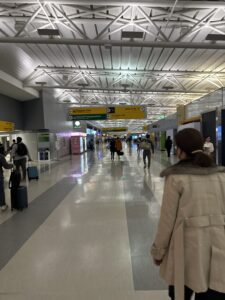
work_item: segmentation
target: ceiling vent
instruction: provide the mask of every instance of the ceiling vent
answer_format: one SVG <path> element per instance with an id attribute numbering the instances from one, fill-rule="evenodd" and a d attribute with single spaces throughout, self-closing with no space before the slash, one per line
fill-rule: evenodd
<path id="1" fill-rule="evenodd" d="M 83 87 L 89 86 L 89 84 L 85 83 L 79 83 L 76 85 Z"/>
<path id="2" fill-rule="evenodd" d="M 175 87 L 171 86 L 164 86 L 163 89 L 167 90 L 171 90 Z"/>
<path id="3" fill-rule="evenodd" d="M 37 30 L 39 35 L 42 36 L 60 36 L 60 33 L 58 29 L 39 29 Z"/>
<path id="4" fill-rule="evenodd" d="M 46 85 L 48 83 L 46 82 L 38 81 L 40 82 L 34 82 L 38 85 Z"/>
<path id="5" fill-rule="evenodd" d="M 122 38 L 137 39 L 142 39 L 144 34 L 143 32 L 133 31 L 123 31 L 122 34 Z"/>
<path id="6" fill-rule="evenodd" d="M 121 86 L 125 89 L 126 89 L 131 85 L 127 84 L 121 84 Z"/>
<path id="7" fill-rule="evenodd" d="M 68 81 L 68 75 L 63 75 L 63 79 L 64 81 Z"/>
<path id="8" fill-rule="evenodd" d="M 225 34 L 209 34 L 206 36 L 206 40 L 217 41 L 225 41 Z"/>

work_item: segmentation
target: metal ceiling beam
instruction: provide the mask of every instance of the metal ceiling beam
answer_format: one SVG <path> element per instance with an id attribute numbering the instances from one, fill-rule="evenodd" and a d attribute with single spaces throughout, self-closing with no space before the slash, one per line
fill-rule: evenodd
<path id="1" fill-rule="evenodd" d="M 85 40 L 79 39 L 67 39 L 63 38 L 59 39 L 53 38 L 55 39 L 39 38 L 25 38 L 5 37 L 0 39 L 0 44 L 28 44 L 61 45 L 72 45 L 95 46 L 107 46 L 112 45 L 110 46 L 127 47 L 135 47 L 158 48 L 171 48 L 194 49 L 225 49 L 225 42 L 218 43 L 220 44 L 215 43 L 203 42 L 199 43 L 195 42 L 196 43 L 184 42 L 165 42 L 133 41 L 100 40 L 95 40 L 89 39 Z"/>
<path id="2" fill-rule="evenodd" d="M 163 70 L 150 70 L 122 69 L 117 69 L 89 68 L 83 68 L 69 67 L 49 66 L 39 66 L 35 69 L 58 71 L 72 71 L 87 72 L 91 72 L 102 73 L 100 72 L 106 73 L 108 72 L 112 74 L 113 73 L 122 73 L 137 74 L 142 73 L 140 74 L 153 75 L 161 74 L 176 75 L 215 75 L 225 75 L 225 71 L 216 72 L 212 71 L 183 71 Z"/>
<path id="3" fill-rule="evenodd" d="M 44 89 L 58 89 L 75 90 L 79 91 L 82 90 L 82 92 L 89 91 L 97 91 L 116 92 L 126 92 L 126 90 L 123 89 L 125 88 L 109 88 L 111 89 L 96 87 L 87 87 L 83 88 L 79 86 L 72 86 L 54 85 L 50 85 L 48 86 L 43 86 Z M 193 93 L 191 92 L 190 92 L 182 90 L 168 90 L 164 89 L 152 90 L 134 89 L 131 89 L 127 90 L 127 91 L 128 96 L 130 93 L 155 93 L 181 93 L 186 94 Z M 25 85 L 25 87 L 39 88 L 38 87 L 40 86 L 36 85 Z M 200 91 L 196 92 L 192 92 L 195 94 L 204 94 L 207 92 L 205 91 Z"/>
<path id="4" fill-rule="evenodd" d="M 90 24 L 90 22 L 93 26 L 93 23 L 98 24 L 105 25 L 109 23 L 109 19 L 105 18 L 74 18 L 71 20 L 76 21 L 76 24 Z M 16 20 L 26 22 L 31 15 L 30 14 L 27 16 L 23 16 L 19 15 L 13 16 L 0 15 L 0 21 L 12 21 L 14 22 L 16 18 Z M 190 26 L 191 22 L 189 21 L 181 21 L 171 20 L 168 25 L 167 28 L 169 28 L 173 26 L 185 27 Z M 160 20 L 159 17 L 152 17 L 152 19 L 157 25 L 162 27 L 166 25 L 167 21 Z M 147 20 L 143 18 L 144 19 L 134 20 L 134 23 L 139 25 L 146 26 L 150 23 Z M 225 23 L 224 21 L 212 21 L 210 24 L 217 27 L 217 28 L 224 27 Z M 34 21 L 36 23 L 48 23 L 44 18 L 40 17 L 36 17 Z M 116 22 L 122 25 L 127 24 L 123 20 L 119 20 Z M 64 21 L 64 18 L 59 17 L 58 20 L 60 21 Z M 54 18 L 50 17 L 50 18 L 54 23 Z M 206 24 L 206 22 L 204 23 L 202 24 Z M 129 21 L 128 18 L 127 21 Z"/>
<path id="5" fill-rule="evenodd" d="M 195 8 L 223 8 L 224 6 L 224 1 L 186 1 L 182 0 L 184 1 L 178 1 L 176 5 L 176 7 Z M 103 0 L 53 0 L 43 0 L 40 2 L 45 3 L 52 3 L 61 5 L 65 4 L 74 5 L 101 5 L 105 6 L 107 1 Z M 149 0 L 142 0 L 138 2 L 139 7 L 140 6 L 157 7 L 173 7 L 174 3 L 174 0 L 163 0 L 159 1 Z M 111 0 L 109 4 L 113 6 L 116 5 L 120 6 L 123 5 L 132 5 L 136 6 L 137 4 L 137 0 Z M 37 0 L 18 0 L 20 1 L 12 0 L 1 0 L 1 4 L 5 3 L 10 4 L 16 4 L 14 3 L 20 4 L 24 3 L 29 4 L 37 4 Z"/>

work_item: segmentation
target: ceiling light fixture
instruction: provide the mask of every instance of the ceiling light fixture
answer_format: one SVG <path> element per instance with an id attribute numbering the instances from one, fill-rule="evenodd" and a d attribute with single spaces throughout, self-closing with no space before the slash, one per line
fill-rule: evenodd
<path id="1" fill-rule="evenodd" d="M 127 38 L 132 39 L 136 38 L 137 39 L 142 39 L 143 37 L 144 32 L 143 34 L 143 32 L 135 31 L 123 31 L 122 34 L 122 38 Z"/>
<path id="2" fill-rule="evenodd" d="M 209 34 L 206 36 L 206 40 L 215 41 L 225 41 L 225 34 Z"/>
<path id="3" fill-rule="evenodd" d="M 37 31 L 40 36 L 60 36 L 60 33 L 58 29 L 38 29 Z"/>

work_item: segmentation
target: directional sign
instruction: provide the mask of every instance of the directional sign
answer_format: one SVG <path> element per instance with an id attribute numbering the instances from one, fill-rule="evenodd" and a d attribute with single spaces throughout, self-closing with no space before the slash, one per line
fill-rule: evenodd
<path id="1" fill-rule="evenodd" d="M 68 112 L 68 120 L 74 121 L 79 120 L 104 120 L 109 119 L 107 120 L 124 119 L 145 119 L 146 117 L 146 108 L 143 106 L 114 106 L 112 107 L 80 107 L 70 108 Z"/>
<path id="2" fill-rule="evenodd" d="M 107 118 L 107 108 L 105 107 L 78 107 L 75 108 L 70 108 L 69 110 L 69 114 L 68 119 L 73 121 L 80 120 L 106 120 Z"/>
<path id="3" fill-rule="evenodd" d="M 5 132 L 10 132 L 14 130 L 14 123 L 10 122 L 2 121 L 0 121 L 0 131 Z"/>
<path id="4" fill-rule="evenodd" d="M 105 132 L 121 132 L 126 131 L 129 129 L 126 127 L 110 127 L 106 128 L 102 128 L 102 131 Z"/>
<path id="5" fill-rule="evenodd" d="M 145 119 L 146 117 L 146 108 L 143 106 L 118 106 L 114 107 L 109 107 L 108 110 L 108 119 L 112 120 L 119 119 Z"/>

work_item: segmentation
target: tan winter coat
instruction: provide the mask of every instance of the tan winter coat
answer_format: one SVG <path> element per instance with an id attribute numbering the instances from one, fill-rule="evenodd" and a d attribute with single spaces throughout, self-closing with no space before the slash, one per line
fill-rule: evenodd
<path id="1" fill-rule="evenodd" d="M 157 234 L 151 252 L 154 259 L 163 260 L 160 269 L 160 276 L 170 285 L 175 285 L 176 300 L 184 300 L 184 285 L 190 288 L 197 293 L 206 291 L 210 289 L 225 293 L 225 168 L 219 167 L 206 168 L 196 167 L 187 161 L 183 161 L 165 170 L 161 175 L 166 177 L 163 200 Z"/>

